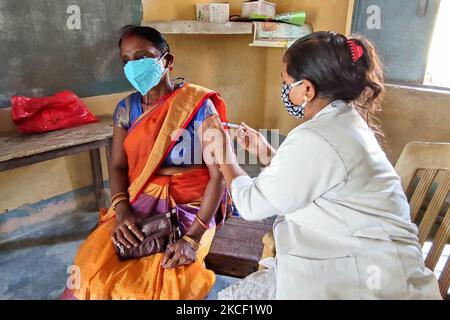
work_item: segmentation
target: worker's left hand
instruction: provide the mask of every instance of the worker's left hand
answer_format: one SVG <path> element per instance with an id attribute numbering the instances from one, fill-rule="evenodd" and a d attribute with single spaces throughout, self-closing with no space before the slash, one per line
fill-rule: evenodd
<path id="1" fill-rule="evenodd" d="M 192 247 L 188 243 L 182 239 L 181 239 L 176 242 L 172 244 L 169 244 L 164 254 L 161 264 L 163 268 L 176 268 L 180 266 L 186 265 L 190 265 L 196 261 L 196 255 L 197 251 Z"/>

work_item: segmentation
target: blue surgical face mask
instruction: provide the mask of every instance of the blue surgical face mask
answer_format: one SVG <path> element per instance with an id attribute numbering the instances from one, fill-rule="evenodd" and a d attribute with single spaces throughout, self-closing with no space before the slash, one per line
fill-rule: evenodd
<path id="1" fill-rule="evenodd" d="M 167 70 L 160 62 L 167 54 L 167 51 L 164 55 L 159 58 L 146 58 L 127 62 L 124 68 L 125 74 L 128 80 L 134 88 L 140 92 L 142 96 L 146 95 L 151 89 L 158 85 L 161 79 Z"/>
<path id="2" fill-rule="evenodd" d="M 291 101 L 290 96 L 290 92 L 293 87 L 303 84 L 303 80 L 290 84 L 284 84 L 282 85 L 281 94 L 281 98 L 287 112 L 291 115 L 295 117 L 300 119 L 304 118 L 304 112 L 307 101 L 306 101 L 301 105 L 296 105 Z"/>

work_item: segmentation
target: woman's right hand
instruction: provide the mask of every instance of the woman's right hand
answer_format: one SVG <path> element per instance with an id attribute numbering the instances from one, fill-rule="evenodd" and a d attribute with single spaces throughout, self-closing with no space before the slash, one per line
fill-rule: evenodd
<path id="1" fill-rule="evenodd" d="M 241 145 L 242 149 L 243 148 L 251 154 L 258 157 L 258 158 L 263 165 L 269 165 L 270 161 L 275 153 L 275 151 L 262 134 L 256 130 L 250 127 L 243 122 L 238 130 L 237 142 Z"/>
<path id="2" fill-rule="evenodd" d="M 143 241 L 144 237 L 136 225 L 137 220 L 138 220 L 136 216 L 132 214 L 128 206 L 122 206 L 119 203 L 116 209 L 116 225 L 112 236 L 112 240 L 115 245 L 121 244 L 127 247 L 127 248 L 131 248 L 131 246 L 136 246 L 140 245 L 138 241 Z"/>

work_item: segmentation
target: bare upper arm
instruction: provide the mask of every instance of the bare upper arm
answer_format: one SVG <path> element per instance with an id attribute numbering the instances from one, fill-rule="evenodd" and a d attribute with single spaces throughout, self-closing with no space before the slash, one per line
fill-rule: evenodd
<path id="1" fill-rule="evenodd" d="M 124 169 L 128 168 L 128 164 L 126 154 L 123 145 L 125 139 L 128 133 L 129 132 L 125 129 L 114 124 L 113 131 L 113 139 L 111 157 L 111 168 L 119 168 Z"/>
<path id="2" fill-rule="evenodd" d="M 199 127 L 197 131 L 200 140 L 202 151 L 203 159 L 208 169 L 211 178 L 216 177 L 221 177 L 222 175 L 220 169 L 218 165 L 212 161 L 211 153 L 213 146 L 213 140 L 211 140 L 211 132 L 208 133 L 206 129 L 207 125 L 206 121 L 203 121 Z"/>

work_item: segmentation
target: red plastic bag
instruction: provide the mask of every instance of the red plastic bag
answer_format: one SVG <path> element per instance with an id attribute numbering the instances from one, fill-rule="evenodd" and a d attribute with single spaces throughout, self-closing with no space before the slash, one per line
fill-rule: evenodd
<path id="1" fill-rule="evenodd" d="M 73 127 L 84 124 L 92 123 L 99 121 L 92 114 L 77 95 L 70 91 L 66 90 L 49 97 L 44 97 L 32 98 L 20 96 L 15 96 L 11 98 L 12 110 L 12 117 L 18 131 L 24 133 L 37 133 Z"/>

